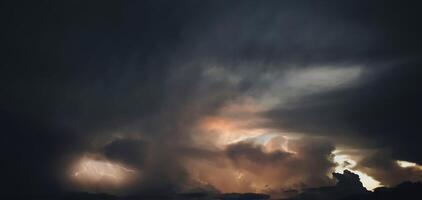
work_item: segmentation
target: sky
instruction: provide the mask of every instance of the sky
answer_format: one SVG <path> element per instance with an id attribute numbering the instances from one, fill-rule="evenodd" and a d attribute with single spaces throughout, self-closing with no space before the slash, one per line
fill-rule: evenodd
<path id="1" fill-rule="evenodd" d="M 2 169 L 5 191 L 12 193 L 38 193 L 70 190 L 116 194 L 176 193 L 197 191 L 216 192 L 256 192 L 281 195 L 288 190 L 335 185 L 333 174 L 347 169 L 359 175 L 364 186 L 370 190 L 380 186 L 394 186 L 404 181 L 422 181 L 421 135 L 422 89 L 422 47 L 419 5 L 414 2 L 382 1 L 197 1 L 53 1 L 1 2 L 1 31 L 0 120 Z"/>

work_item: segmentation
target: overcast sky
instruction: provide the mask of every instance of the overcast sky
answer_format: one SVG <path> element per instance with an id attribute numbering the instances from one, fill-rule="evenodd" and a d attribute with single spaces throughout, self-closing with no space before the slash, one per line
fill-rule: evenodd
<path id="1" fill-rule="evenodd" d="M 395 1 L 158 1 L 52 1 L 2 2 L 0 14 L 2 22 L 0 88 L 1 153 L 3 178 L 9 192 L 29 192 L 76 190 L 124 194 L 154 192 L 182 192 L 198 190 L 226 192 L 254 192 L 281 193 L 286 190 L 331 185 L 335 183 L 330 174 L 338 169 L 349 169 L 365 175 L 364 185 L 395 185 L 406 180 L 422 180 L 421 132 L 422 92 L 422 36 L 420 5 Z"/>

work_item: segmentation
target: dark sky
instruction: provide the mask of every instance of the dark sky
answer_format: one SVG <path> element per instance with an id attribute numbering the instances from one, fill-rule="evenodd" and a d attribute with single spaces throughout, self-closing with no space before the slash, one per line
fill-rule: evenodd
<path id="1" fill-rule="evenodd" d="M 1 25 L 0 118 L 2 170 L 6 191 L 25 193 L 71 190 L 99 191 L 113 193 L 179 192 L 197 189 L 227 192 L 265 192 L 276 193 L 285 189 L 334 184 L 328 174 L 344 163 L 337 163 L 338 156 L 345 156 L 354 162 L 348 169 L 364 173 L 384 185 L 394 185 L 406 180 L 422 180 L 421 131 L 422 73 L 421 4 L 403 1 L 154 1 L 10 1 L 1 3 Z M 70 180 L 72 167 L 81 158 L 124 166 L 142 175 L 128 184 L 109 185 L 106 178 L 87 183 L 86 179 Z M 417 163 L 403 168 L 397 161 Z"/>

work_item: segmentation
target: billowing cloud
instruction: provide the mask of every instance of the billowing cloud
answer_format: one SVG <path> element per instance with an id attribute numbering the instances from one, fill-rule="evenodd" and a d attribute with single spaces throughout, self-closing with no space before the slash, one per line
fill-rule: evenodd
<path id="1" fill-rule="evenodd" d="M 356 165 L 350 168 L 363 172 L 386 185 L 395 184 L 403 180 L 420 180 L 420 133 L 421 94 L 420 85 L 421 45 L 418 6 L 386 1 L 381 10 L 379 4 L 371 2 L 251 1 L 187 1 L 97 2 L 49 2 L 20 4 L 13 2 L 4 3 L 1 14 L 6 21 L 2 38 L 2 59 L 0 118 L 2 122 L 1 154 L 7 164 L 0 167 L 5 173 L 6 191 L 13 193 L 61 191 L 76 188 L 68 180 L 73 167 L 95 166 L 110 172 L 121 174 L 121 166 L 137 172 L 136 180 L 121 188 L 101 187 L 101 192 L 144 193 L 171 193 L 199 190 L 233 192 L 261 191 L 275 193 L 286 190 L 334 184 L 330 176 L 336 166 L 333 151 L 355 149 L 354 153 L 347 152 Z M 417 167 L 400 168 L 396 160 L 418 163 Z M 88 164 L 74 164 L 88 157 Z M 365 152 L 379 152 L 370 155 Z"/>
<path id="2" fill-rule="evenodd" d="M 274 195 L 283 195 L 283 189 L 296 189 L 308 187 L 333 184 L 333 180 L 326 176 L 331 173 L 334 166 L 331 153 L 334 148 L 332 145 L 321 139 L 303 139 L 289 140 L 287 148 L 290 151 L 286 151 L 284 143 L 285 140 L 277 136 L 263 144 L 257 143 L 259 141 L 242 141 L 228 145 L 217 157 L 203 157 L 204 160 L 191 160 L 188 169 L 194 179 L 199 182 L 211 184 L 217 189 L 224 192 L 245 192 L 249 191 L 270 193 Z"/>

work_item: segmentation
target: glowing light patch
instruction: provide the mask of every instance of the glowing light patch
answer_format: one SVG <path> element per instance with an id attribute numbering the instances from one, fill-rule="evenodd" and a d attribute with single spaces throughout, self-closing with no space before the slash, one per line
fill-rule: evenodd
<path id="1" fill-rule="evenodd" d="M 356 162 L 350 158 L 350 157 L 346 155 L 340 155 L 335 153 L 337 152 L 334 152 L 335 155 L 333 159 L 334 159 L 334 162 L 338 165 L 335 168 L 335 172 L 339 173 L 342 172 L 347 169 L 347 170 L 351 170 L 349 169 L 352 168 L 356 166 Z"/>
<path id="2" fill-rule="evenodd" d="M 113 162 L 106 160 L 92 158 L 85 156 L 76 162 L 72 169 L 71 174 L 71 178 L 75 181 L 81 185 L 94 185 L 99 184 L 103 185 L 118 186 L 124 185 L 124 184 L 129 182 L 129 180 L 139 173 L 136 170 L 126 167 L 121 164 Z"/>
<path id="3" fill-rule="evenodd" d="M 405 168 L 410 167 L 414 167 L 418 165 L 415 163 L 410 162 L 406 161 L 402 161 L 398 160 L 397 163 L 400 167 Z"/>
<path id="4" fill-rule="evenodd" d="M 245 128 L 243 122 L 228 118 L 220 117 L 207 117 L 200 122 L 199 126 L 200 130 L 205 131 L 205 134 L 208 134 L 207 138 L 212 138 L 212 141 L 218 146 L 224 147 L 225 146 L 232 143 L 236 143 L 242 141 L 250 139 L 254 139 L 259 136 L 265 134 L 268 130 L 260 129 L 255 129 Z M 202 138 L 204 135 L 201 135 Z"/>
<path id="5" fill-rule="evenodd" d="M 337 165 L 335 168 L 335 172 L 340 173 L 347 169 L 348 170 L 358 175 L 359 175 L 361 181 L 364 187 L 369 190 L 373 190 L 378 187 L 382 186 L 380 182 L 376 180 L 367 174 L 357 170 L 353 170 L 353 167 L 357 166 L 356 165 L 356 161 L 352 160 L 349 155 L 338 154 L 338 152 L 334 150 L 334 156 L 333 160 Z"/>

